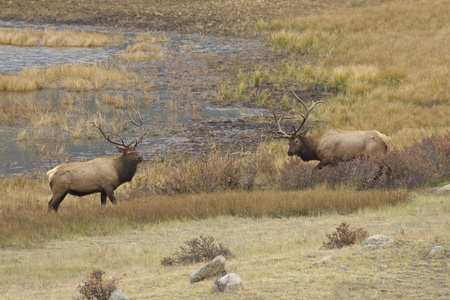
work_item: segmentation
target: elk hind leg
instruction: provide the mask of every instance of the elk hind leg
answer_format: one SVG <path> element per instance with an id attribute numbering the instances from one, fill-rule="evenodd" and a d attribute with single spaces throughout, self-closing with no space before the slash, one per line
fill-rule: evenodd
<path id="1" fill-rule="evenodd" d="M 112 204 L 116 204 L 116 199 L 114 194 L 114 190 L 109 190 L 105 192 L 107 193 L 106 194 L 110 200 Z M 106 204 L 106 200 L 105 198 L 105 202 Z"/>
<path id="2" fill-rule="evenodd" d="M 48 204 L 48 210 L 51 211 L 53 210 L 57 212 L 60 204 L 64 199 L 67 194 L 67 192 L 63 194 L 56 193 L 56 194 L 54 193 L 51 199 Z"/>
<path id="3" fill-rule="evenodd" d="M 392 170 L 391 169 L 388 165 L 382 164 L 383 165 L 379 165 L 379 170 L 377 174 L 373 180 L 374 181 L 376 181 L 379 177 L 383 175 L 383 173 L 387 175 L 386 176 L 388 179 L 391 178 L 392 174 Z"/>

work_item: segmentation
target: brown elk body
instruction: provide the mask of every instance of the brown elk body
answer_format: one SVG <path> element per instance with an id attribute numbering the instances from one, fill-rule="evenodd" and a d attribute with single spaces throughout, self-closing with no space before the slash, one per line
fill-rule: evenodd
<path id="1" fill-rule="evenodd" d="M 117 202 L 113 192 L 122 184 L 131 181 L 136 172 L 138 164 L 142 162 L 143 158 L 141 154 L 136 150 L 136 146 L 141 142 L 145 134 L 135 141 L 135 146 L 127 145 L 122 141 L 122 144 L 111 141 L 107 135 L 103 132 L 100 126 L 94 123 L 104 137 L 110 142 L 121 147 L 116 147 L 121 154 L 115 157 L 99 157 L 89 161 L 84 162 L 66 163 L 60 165 L 47 172 L 50 185 L 53 194 L 51 199 L 48 204 L 48 209 L 57 211 L 61 202 L 63 201 L 67 194 L 78 196 L 83 196 L 95 193 L 101 193 L 101 204 L 105 206 L 107 196 L 114 205 Z"/>
<path id="2" fill-rule="evenodd" d="M 375 130 L 365 131 L 347 131 L 339 129 L 332 129 L 322 133 L 310 136 L 306 136 L 304 132 L 292 136 L 289 140 L 289 146 L 288 155 L 291 156 L 295 155 L 300 157 L 303 161 L 320 160 L 319 164 L 314 168 L 319 170 L 323 167 L 341 160 L 352 159 L 363 156 L 369 156 L 375 159 L 380 165 L 384 165 L 384 159 L 390 142 L 390 138 L 383 134 Z"/>
<path id="3" fill-rule="evenodd" d="M 312 106 L 308 108 L 304 102 L 294 94 L 306 109 L 305 116 L 303 116 L 303 122 L 295 129 L 293 133 L 288 134 L 281 129 L 280 123 L 284 118 L 278 119 L 274 113 L 275 119 L 278 125 L 278 131 L 269 130 L 279 138 L 284 138 L 289 139 L 289 145 L 288 156 L 296 155 L 305 161 L 318 160 L 319 164 L 313 170 L 319 170 L 328 165 L 344 160 L 349 160 L 367 155 L 376 161 L 380 168 L 379 172 L 374 179 L 375 181 L 385 170 L 388 176 L 391 171 L 384 161 L 390 142 L 389 137 L 375 130 L 363 131 L 349 131 L 338 129 L 332 129 L 318 134 L 307 136 L 307 131 L 299 132 L 300 129 L 304 124 L 309 114 L 316 104 L 324 102 L 319 101 L 314 102 Z"/>

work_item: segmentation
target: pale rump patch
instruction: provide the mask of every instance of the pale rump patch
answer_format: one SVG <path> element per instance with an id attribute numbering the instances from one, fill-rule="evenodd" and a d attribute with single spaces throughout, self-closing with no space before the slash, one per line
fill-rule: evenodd
<path id="1" fill-rule="evenodd" d="M 51 182 L 54 175 L 58 167 L 58 166 L 52 169 L 47 172 L 48 180 L 50 182 Z"/>

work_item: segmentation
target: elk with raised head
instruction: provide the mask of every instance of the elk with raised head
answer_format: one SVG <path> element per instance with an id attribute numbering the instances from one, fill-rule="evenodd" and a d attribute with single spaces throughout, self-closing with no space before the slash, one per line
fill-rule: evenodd
<path id="1" fill-rule="evenodd" d="M 121 154 L 115 157 L 100 157 L 84 162 L 65 163 L 58 166 L 47 172 L 50 185 L 53 194 L 51 199 L 48 204 L 49 211 L 53 210 L 57 211 L 61 203 L 68 193 L 79 197 L 95 193 L 101 193 L 101 204 L 105 206 L 107 196 L 113 204 L 116 204 L 116 199 L 113 192 L 123 183 L 131 181 L 136 172 L 138 164 L 143 161 L 143 157 L 136 149 L 137 145 L 143 141 L 145 133 L 142 134 L 142 118 L 140 116 L 140 124 L 136 123 L 130 115 L 131 123 L 140 127 L 141 136 L 128 144 L 125 144 L 122 138 L 121 143 L 112 141 L 107 133 L 105 134 L 101 126 L 94 121 L 90 121 L 100 132 L 105 139 L 116 146 L 116 148 Z"/>
<path id="2" fill-rule="evenodd" d="M 287 133 L 282 130 L 280 123 L 285 117 L 277 118 L 275 111 L 273 114 L 278 127 L 277 131 L 268 128 L 275 138 L 285 138 L 289 140 L 289 145 L 288 156 L 296 155 L 304 161 L 318 160 L 319 164 L 313 170 L 319 170 L 326 166 L 343 160 L 352 159 L 363 156 L 369 156 L 375 160 L 380 168 L 379 172 L 374 179 L 374 181 L 385 172 L 390 177 L 391 170 L 386 164 L 384 160 L 390 141 L 389 137 L 375 130 L 363 131 L 349 131 L 338 129 L 331 129 L 319 134 L 310 135 L 306 135 L 307 130 L 299 131 L 305 123 L 310 113 L 318 103 L 325 103 L 321 101 L 316 101 L 309 107 L 294 93 L 295 96 L 305 109 L 305 114 L 301 123 L 292 133 Z"/>

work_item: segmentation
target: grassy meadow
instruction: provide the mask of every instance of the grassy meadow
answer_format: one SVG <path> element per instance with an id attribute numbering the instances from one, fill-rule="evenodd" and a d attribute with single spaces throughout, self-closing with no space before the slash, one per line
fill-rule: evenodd
<path id="1" fill-rule="evenodd" d="M 449 77 L 450 53 L 444 50 L 450 42 L 447 16 L 450 12 L 447 1 L 388 1 L 379 5 L 366 7 L 362 1 L 359 5 L 329 10 L 320 13 L 286 19 L 256 22 L 255 29 L 265 35 L 275 50 L 282 55 L 289 55 L 293 57 L 280 68 L 264 67 L 249 74 L 242 74 L 236 83 L 223 86 L 221 96 L 235 103 L 245 103 L 260 106 L 271 106 L 276 109 L 298 108 L 290 91 L 294 91 L 304 100 L 320 98 L 328 104 L 316 107 L 314 115 L 319 124 L 314 130 L 319 131 L 330 128 L 355 129 L 376 129 L 390 136 L 396 146 L 402 147 L 433 133 L 445 134 L 449 129 Z"/>
<path id="2" fill-rule="evenodd" d="M 394 298 L 417 299 L 450 299 L 449 253 L 450 236 L 448 195 L 436 195 L 433 188 L 450 183 L 449 54 L 448 1 L 341 1 L 315 8 L 315 1 L 308 1 L 303 12 L 298 1 L 289 1 L 292 17 L 278 16 L 275 10 L 253 15 L 251 10 L 239 32 L 264 40 L 279 59 L 256 67 L 250 72 L 237 70 L 233 78 L 220 84 L 215 102 L 270 108 L 300 120 L 301 110 L 292 98 L 292 91 L 305 100 L 322 100 L 327 104 L 317 106 L 308 121 L 313 133 L 334 127 L 357 130 L 376 129 L 392 137 L 392 146 L 387 159 L 394 172 L 393 179 L 382 178 L 373 188 L 371 184 L 373 162 L 364 159 L 343 163 L 334 169 L 326 168 L 317 174 L 310 173 L 315 164 L 286 157 L 286 141 L 270 140 L 261 144 L 255 153 L 219 153 L 214 151 L 195 157 L 179 157 L 150 161 L 140 166 L 134 179 L 117 190 L 118 205 L 100 206 L 100 194 L 79 198 L 68 195 L 57 213 L 47 213 L 51 193 L 45 176 L 0 178 L 0 294 L 9 299 L 73 299 L 79 297 L 76 286 L 95 267 L 106 272 L 106 278 L 119 278 L 118 288 L 133 299 L 213 298 L 218 299 L 314 299 L 325 298 L 364 299 Z M 136 37 L 113 64 L 71 65 L 26 69 L 17 74 L 0 75 L 0 93 L 8 93 L 52 89 L 61 91 L 58 108 L 50 101 L 0 102 L 0 124 L 29 124 L 31 129 L 20 134 L 17 140 L 31 145 L 40 137 L 40 128 L 58 126 L 75 139 L 91 139 L 93 134 L 83 126 L 91 109 L 82 105 L 82 91 L 98 91 L 97 105 L 119 111 L 109 125 L 112 132 L 121 132 L 114 125 L 123 119 L 125 110 L 134 108 L 143 100 L 117 93 L 118 88 L 143 94 L 153 88 L 150 78 L 141 78 L 127 69 L 127 63 L 146 63 L 165 58 L 160 46 L 161 40 L 143 34 Z M 226 262 L 228 272 L 237 273 L 243 279 L 244 289 L 234 294 L 218 294 L 211 291 L 214 278 L 190 285 L 188 277 L 202 265 L 161 266 L 161 259 L 171 255 L 186 241 L 201 235 L 213 237 L 232 251 L 235 257 Z M 49 40 L 62 40 L 76 33 L 62 30 L 63 39 L 51 31 L 1 29 L 0 44 L 93 47 L 122 41 L 123 35 L 90 33 L 75 44 L 51 44 Z M 359 244 L 337 249 L 323 249 L 326 238 L 343 221 L 366 230 L 370 235 L 382 234 L 396 240 L 392 247 L 374 251 L 361 250 Z M 432 257 L 427 253 L 436 245 L 444 246 L 445 253 Z M 325 264 L 315 263 L 329 255 L 333 261 Z M 251 2 L 256 8 L 260 7 L 259 1 Z M 93 34 L 99 41 L 90 43 Z"/>
<path id="3" fill-rule="evenodd" d="M 307 298 L 366 298 L 373 299 L 381 297 L 434 298 L 448 298 L 448 256 L 428 257 L 427 253 L 435 245 L 449 246 L 448 222 L 449 204 L 445 197 L 429 194 L 392 191 L 357 191 L 320 189 L 301 191 L 273 191 L 229 192 L 175 196 L 143 197 L 100 208 L 98 196 L 89 196 L 80 200 L 68 195 L 59 214 L 48 214 L 45 210 L 49 195 L 45 181 L 11 179 L 2 181 L 2 189 L 10 195 L 13 190 L 18 194 L 2 205 L 1 236 L 17 246 L 1 246 L 0 291 L 11 299 L 72 298 L 77 297 L 76 285 L 87 276 L 93 266 L 106 271 L 105 278 L 119 278 L 118 288 L 134 299 L 159 298 L 258 298 L 277 297 L 290 299 Z M 233 295 L 218 295 L 211 291 L 213 280 L 209 279 L 191 286 L 188 278 L 201 264 L 164 267 L 160 263 L 163 258 L 171 255 L 187 240 L 202 235 L 214 236 L 216 240 L 230 248 L 235 257 L 227 261 L 227 271 L 239 274 L 244 281 L 245 289 Z M 331 250 L 321 248 L 327 237 L 342 220 L 353 226 L 365 228 L 371 234 L 383 233 L 397 241 L 391 248 L 374 251 L 362 251 L 357 245 Z M 327 255 L 331 256 L 332 262 L 322 266 L 315 263 Z M 305 204 L 319 209 L 298 214 Z M 346 207 L 357 201 L 359 208 L 353 210 Z M 343 209 L 331 208 L 340 200 Z M 27 198 L 27 202 L 18 206 L 17 201 Z M 342 265 L 349 266 L 349 271 L 338 269 Z M 128 184 L 120 190 L 132 188 Z"/>

